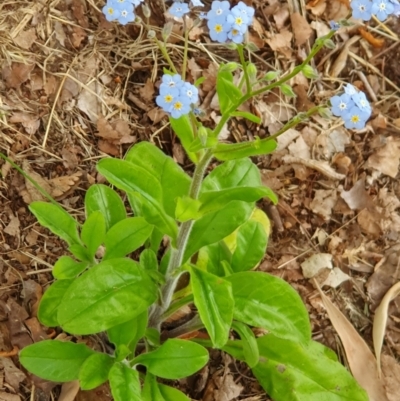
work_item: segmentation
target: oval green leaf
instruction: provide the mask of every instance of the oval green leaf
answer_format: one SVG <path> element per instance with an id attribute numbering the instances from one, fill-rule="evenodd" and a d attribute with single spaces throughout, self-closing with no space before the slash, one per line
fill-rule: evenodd
<path id="1" fill-rule="evenodd" d="M 136 195 L 137 207 L 140 207 L 140 215 L 146 218 L 149 223 L 159 227 L 159 229 L 174 239 L 177 233 L 177 228 L 175 220 L 166 214 L 163 206 L 161 185 L 157 178 L 149 171 L 143 168 L 133 164 L 125 160 L 113 159 L 102 159 L 97 165 L 98 170 L 107 180 L 118 188 L 124 190 L 132 195 Z"/>
<path id="2" fill-rule="evenodd" d="M 169 216 L 174 217 L 177 197 L 178 198 L 188 194 L 191 181 L 191 179 L 183 170 L 172 158 L 168 156 L 153 144 L 144 141 L 134 145 L 128 152 L 125 157 L 126 160 L 151 172 L 161 185 L 163 197 L 163 204 L 165 210 Z"/>
<path id="3" fill-rule="evenodd" d="M 122 363 L 115 363 L 110 370 L 109 375 L 109 379 L 112 395 L 115 401 L 142 401 L 140 384 L 139 377 L 139 373 L 135 370 L 130 368 Z"/>
<path id="4" fill-rule="evenodd" d="M 311 341 L 307 346 L 303 346 L 299 343 L 282 339 L 272 335 L 267 335 L 257 340 L 260 353 L 260 362 L 252 370 L 266 392 L 276 401 L 369 401 L 366 393 L 357 383 L 344 366 L 326 356 L 325 347 L 318 343 Z"/>
<path id="5" fill-rule="evenodd" d="M 216 191 L 224 189 L 242 187 L 258 187 L 262 185 L 260 172 L 256 165 L 248 158 L 244 158 L 242 159 L 227 161 L 221 164 L 212 170 L 210 174 L 206 176 L 202 184 L 201 192 L 210 191 Z"/>
<path id="6" fill-rule="evenodd" d="M 83 272 L 89 265 L 89 262 L 78 262 L 68 256 L 61 256 L 57 261 L 54 266 L 52 272 L 53 276 L 57 279 L 62 280 L 75 278 L 79 274 Z"/>
<path id="7" fill-rule="evenodd" d="M 99 247 L 104 241 L 106 233 L 106 223 L 104 217 L 100 211 L 94 211 L 86 220 L 82 227 L 81 236 L 82 241 L 86 246 L 89 254 L 93 259 Z"/>
<path id="8" fill-rule="evenodd" d="M 35 215 L 41 225 L 47 228 L 52 232 L 64 240 L 70 245 L 79 244 L 81 243 L 78 233 L 78 222 L 63 209 L 53 204 L 39 201 L 37 202 L 32 202 L 29 206 L 30 211 Z"/>
<path id="9" fill-rule="evenodd" d="M 203 367 L 208 362 L 208 353 L 206 349 L 200 345 L 193 342 L 177 339 L 169 339 L 154 351 L 139 355 L 132 363 L 144 365 L 149 372 L 156 376 L 167 379 L 178 379 L 192 375 Z"/>
<path id="10" fill-rule="evenodd" d="M 58 321 L 65 331 L 75 334 L 91 334 L 103 331 L 134 318 L 146 310 L 155 300 L 157 296 L 157 288 L 146 272 L 135 262 L 129 259 L 121 258 L 104 261 L 92 268 L 76 279 L 66 292 L 58 310 Z"/>
<path id="11" fill-rule="evenodd" d="M 126 214 L 125 207 L 119 195 L 114 190 L 103 184 L 97 184 L 90 186 L 85 195 L 85 204 L 86 216 L 89 217 L 94 212 L 99 210 L 105 219 L 107 231 L 116 223 L 126 218 Z"/>
<path id="12" fill-rule="evenodd" d="M 134 217 L 130 218 L 127 218 L 115 224 L 106 234 L 105 241 L 106 252 L 103 260 L 123 257 L 134 251 L 144 244 L 151 234 L 154 226 L 149 224 L 143 217 Z"/>
<path id="13" fill-rule="evenodd" d="M 267 245 L 268 237 L 262 224 L 253 220 L 247 220 L 238 230 L 236 234 L 236 247 L 233 253 L 231 261 L 231 267 L 234 272 L 238 272 L 250 270 L 257 266 L 257 264 L 261 261 L 265 254 Z"/>
<path id="14" fill-rule="evenodd" d="M 64 342 L 56 340 L 45 340 L 25 347 L 20 353 L 20 361 L 23 366 L 33 374 L 46 380 L 57 382 L 67 382 L 77 380 L 79 376 L 79 371 L 82 365 L 87 358 L 95 353 L 85 345 L 68 342 Z"/>
<path id="15" fill-rule="evenodd" d="M 263 272 L 243 272 L 236 273 L 226 278 L 232 285 L 233 296 L 235 300 L 234 319 L 253 326 L 263 328 L 268 330 L 277 336 L 305 344 L 309 343 L 311 336 L 311 331 L 308 313 L 298 293 L 287 283 L 281 279 Z"/>
<path id="16" fill-rule="evenodd" d="M 234 231 L 250 217 L 252 211 L 252 207 L 248 203 L 240 201 L 230 201 L 224 208 L 206 215 L 195 222 L 190 236 L 183 260 L 186 261 L 202 247 L 220 241 Z"/>
<path id="17" fill-rule="evenodd" d="M 161 394 L 165 401 L 190 401 L 190 399 L 183 393 L 179 390 L 175 388 L 159 383 L 158 382 L 158 386 Z"/>
<path id="18" fill-rule="evenodd" d="M 234 301 L 230 282 L 222 278 L 194 267 L 190 267 L 190 281 L 194 299 L 194 303 L 199 313 L 201 319 L 205 326 L 215 348 L 222 348 L 228 340 L 229 332 L 233 317 Z"/>
<path id="19" fill-rule="evenodd" d="M 221 143 L 217 145 L 213 150 L 213 155 L 219 160 L 231 160 L 254 156 L 269 154 L 275 150 L 277 146 L 277 142 L 274 140 L 265 140 L 255 139 L 254 141 L 248 142 L 229 144 Z"/>
<path id="20" fill-rule="evenodd" d="M 53 283 L 45 292 L 40 302 L 38 310 L 38 318 L 42 324 L 48 327 L 55 327 L 59 325 L 57 315 L 58 308 L 66 291 L 71 285 L 74 281 L 74 279 L 70 279 L 68 280 L 59 280 Z"/>
<path id="21" fill-rule="evenodd" d="M 103 353 L 95 353 L 87 358 L 83 363 L 79 372 L 79 378 L 80 386 L 82 390 L 90 390 L 95 388 L 106 382 L 108 378 L 109 372 L 111 368 L 115 362 L 115 358 Z"/>

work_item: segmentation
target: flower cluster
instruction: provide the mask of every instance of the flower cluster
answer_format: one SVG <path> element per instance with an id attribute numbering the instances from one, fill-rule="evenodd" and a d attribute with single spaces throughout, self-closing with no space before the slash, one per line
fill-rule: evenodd
<path id="1" fill-rule="evenodd" d="M 352 15 L 354 18 L 361 19 L 365 21 L 369 21 L 374 14 L 379 21 L 385 21 L 389 15 L 393 15 L 400 16 L 400 4 L 398 0 L 352 0 L 350 4 L 352 9 Z"/>
<path id="2" fill-rule="evenodd" d="M 105 16 L 108 21 L 112 21 L 116 20 L 123 25 L 125 25 L 130 22 L 134 21 L 135 17 L 134 8 L 140 4 L 144 0 L 107 0 L 106 4 L 102 10 Z"/>
<path id="3" fill-rule="evenodd" d="M 193 85 L 187 82 L 184 82 L 178 74 L 172 75 L 165 74 L 162 78 L 162 82 L 160 86 L 160 93 L 156 98 L 156 104 L 160 107 L 174 118 L 178 118 L 189 113 L 191 109 L 191 104 L 198 102 L 198 89 Z"/>
<path id="4" fill-rule="evenodd" d="M 333 115 L 340 117 L 344 120 L 346 129 L 360 129 L 364 128 L 367 121 L 371 114 L 371 106 L 363 92 L 358 92 L 354 86 L 348 83 L 345 87 L 345 92 L 339 96 L 333 96 L 330 100 L 332 107 L 332 111 Z"/>
<path id="5" fill-rule="evenodd" d="M 224 43 L 228 41 L 228 39 L 236 43 L 242 43 L 246 32 L 249 26 L 251 25 L 255 10 L 241 1 L 235 6 L 230 9 L 230 3 L 225 0 L 223 1 L 213 1 L 211 9 L 206 15 L 208 28 L 210 29 L 210 35 L 211 39 L 220 43 Z"/>
<path id="6" fill-rule="evenodd" d="M 185 3 L 182 2 L 182 0 L 172 0 L 174 1 L 173 5 L 169 8 L 168 12 L 172 15 L 176 17 L 182 17 L 186 14 L 189 13 L 189 6 Z M 197 7 L 202 7 L 205 5 L 199 0 L 191 0 L 192 6 Z"/>

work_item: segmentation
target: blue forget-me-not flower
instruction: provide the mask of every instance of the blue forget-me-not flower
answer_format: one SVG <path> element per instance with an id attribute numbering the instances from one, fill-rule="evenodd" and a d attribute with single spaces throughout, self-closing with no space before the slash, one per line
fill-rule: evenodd
<path id="1" fill-rule="evenodd" d="M 156 104 L 160 107 L 174 118 L 178 118 L 189 113 L 191 110 L 191 105 L 198 101 L 198 89 L 193 85 L 187 82 L 184 82 L 178 74 L 173 75 L 165 74 L 162 78 L 159 94 L 156 98 Z"/>
<path id="2" fill-rule="evenodd" d="M 372 112 L 370 104 L 367 99 L 365 94 L 359 91 L 352 85 L 348 83 L 345 87 L 345 92 L 340 95 L 333 96 L 330 100 L 332 108 L 331 109 L 333 115 L 340 117 L 344 120 L 345 127 L 349 129 L 360 129 L 364 128 L 367 121 L 371 115 Z"/>

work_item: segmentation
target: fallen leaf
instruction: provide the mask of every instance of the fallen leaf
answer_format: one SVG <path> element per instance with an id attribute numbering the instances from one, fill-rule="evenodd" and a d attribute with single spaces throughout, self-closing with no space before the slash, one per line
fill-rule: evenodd
<path id="1" fill-rule="evenodd" d="M 341 340 L 346 353 L 347 358 L 352 374 L 357 381 L 366 391 L 369 397 L 370 401 L 389 401 L 386 395 L 383 381 L 378 378 L 378 371 L 375 357 L 364 340 L 348 320 L 342 313 L 321 290 L 316 281 L 313 282 L 319 292 L 329 317 Z"/>
<path id="2" fill-rule="evenodd" d="M 389 401 L 398 401 L 400 398 L 400 366 L 392 356 L 386 355 L 382 355 L 382 370 L 384 378 L 386 391 Z"/>
<path id="3" fill-rule="evenodd" d="M 75 381 L 67 382 L 62 384 L 60 396 L 59 395 L 58 401 L 74 401 L 78 393 L 80 388 L 79 382 L 80 381 L 76 380 Z"/>
<path id="4" fill-rule="evenodd" d="M 4 369 L 5 381 L 7 383 L 17 392 L 19 389 L 20 383 L 24 381 L 26 379 L 26 375 L 19 369 L 14 365 L 13 361 L 9 358 L 0 357 L 0 363 Z"/>
<path id="5" fill-rule="evenodd" d="M 313 278 L 320 274 L 323 271 L 332 269 L 332 255 L 325 253 L 319 253 L 313 255 L 305 260 L 301 265 L 302 270 L 305 278 Z"/>
<path id="6" fill-rule="evenodd" d="M 34 63 L 29 63 L 25 64 L 21 63 L 15 63 L 15 62 L 10 65 L 6 65 L 2 70 L 2 76 L 6 83 L 7 87 L 17 89 L 21 86 L 22 83 L 26 82 L 29 78 L 30 74 L 33 69 L 35 65 Z"/>
<path id="7" fill-rule="evenodd" d="M 28 50 L 37 39 L 36 32 L 36 28 L 32 28 L 26 31 L 22 31 L 14 38 L 14 42 L 20 47 L 26 50 Z"/>
<path id="8" fill-rule="evenodd" d="M 287 163 L 297 163 L 302 164 L 308 167 L 318 171 L 322 174 L 331 179 L 336 180 L 341 180 L 347 177 L 346 176 L 335 171 L 329 166 L 328 162 L 316 160 L 307 160 L 296 157 L 289 155 L 287 155 L 282 158 Z"/>
<path id="9" fill-rule="evenodd" d="M 380 148 L 379 148 L 369 157 L 367 161 L 366 166 L 371 168 L 371 167 L 393 178 L 395 178 L 398 172 L 399 167 L 400 151 L 400 139 L 390 136 L 386 138 L 386 144 Z"/>
<path id="10" fill-rule="evenodd" d="M 374 348 L 377 361 L 377 366 L 379 377 L 381 377 L 381 350 L 386 329 L 387 320 L 388 316 L 388 309 L 390 302 L 400 294 L 400 281 L 393 286 L 389 290 L 385 295 L 377 309 L 376 308 L 373 324 L 373 336 Z"/>
<path id="11" fill-rule="evenodd" d="M 300 46 L 304 44 L 310 37 L 312 33 L 312 30 L 308 22 L 305 18 L 304 16 L 297 12 L 295 12 L 291 14 L 291 21 L 294 34 L 297 46 Z"/>
<path id="12" fill-rule="evenodd" d="M 328 190 L 315 190 L 315 194 L 313 199 L 310 204 L 310 209 L 315 213 L 323 217 L 325 221 L 329 221 L 332 214 L 332 210 L 336 203 L 337 199 L 337 189 Z"/>
<path id="13" fill-rule="evenodd" d="M 17 236 L 17 238 L 20 234 L 20 230 L 19 228 L 20 226 L 20 222 L 18 217 L 16 216 L 11 215 L 9 224 L 5 227 L 3 231 L 7 234 L 11 235 L 12 236 Z"/>
<path id="14" fill-rule="evenodd" d="M 360 178 L 349 191 L 342 191 L 340 195 L 341 197 L 347 204 L 352 210 L 361 210 L 365 208 L 373 209 L 375 208 L 373 200 L 365 189 L 365 178 Z"/>
<path id="15" fill-rule="evenodd" d="M 334 267 L 331 271 L 326 279 L 321 285 L 322 287 L 324 286 L 328 286 L 332 288 L 336 288 L 341 284 L 346 281 L 350 280 L 351 278 L 348 274 L 344 273 L 340 268 L 336 267 Z"/>

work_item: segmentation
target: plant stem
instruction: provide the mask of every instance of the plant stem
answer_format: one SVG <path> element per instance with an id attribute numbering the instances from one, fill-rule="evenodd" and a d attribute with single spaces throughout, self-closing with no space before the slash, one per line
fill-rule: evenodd
<path id="1" fill-rule="evenodd" d="M 246 89 L 247 89 L 246 93 L 250 93 L 251 91 L 251 85 L 250 80 L 246 66 L 246 62 L 244 56 L 243 47 L 242 45 L 238 45 L 237 49 L 239 56 L 241 64 L 243 68 L 244 75 L 246 83 Z"/>
<path id="2" fill-rule="evenodd" d="M 163 45 L 155 36 L 154 39 L 157 45 L 164 57 L 168 63 L 171 69 L 174 73 L 174 74 L 178 74 L 178 73 L 168 53 L 166 49 L 165 42 Z"/>
<path id="3" fill-rule="evenodd" d="M 308 64 L 313 57 L 319 52 L 324 45 L 325 40 L 330 39 L 334 35 L 335 31 L 331 30 L 325 37 L 320 39 L 318 43 L 314 46 L 310 53 L 307 57 L 300 65 L 296 67 L 288 74 L 283 77 L 279 80 L 271 84 L 252 92 L 249 92 L 244 95 L 223 114 L 221 118 L 214 131 L 214 133 L 219 133 L 223 127 L 228 121 L 230 118 L 232 113 L 237 110 L 237 108 L 251 98 L 271 90 L 282 85 L 284 83 L 288 81 L 300 72 L 301 72 L 304 66 Z"/>
<path id="4" fill-rule="evenodd" d="M 166 282 L 161 290 L 161 304 L 155 307 L 151 314 L 149 326 L 159 329 L 162 322 L 162 316 L 169 307 L 180 276 L 178 272 L 179 267 L 182 265 L 187 243 L 195 220 L 190 220 L 181 224 L 179 228 L 176 244 L 176 248 L 171 248 L 171 254 L 166 273 Z M 207 150 L 199 162 L 196 166 L 193 176 L 189 192 L 189 196 L 194 199 L 197 199 L 199 194 L 204 174 L 212 158 L 212 150 Z"/>
<path id="5" fill-rule="evenodd" d="M 188 54 L 188 47 L 189 31 L 187 28 L 187 23 L 186 16 L 183 17 L 184 30 L 185 34 L 184 39 L 184 52 L 182 66 L 182 72 L 181 76 L 183 81 L 185 81 L 186 77 L 187 60 Z"/>

